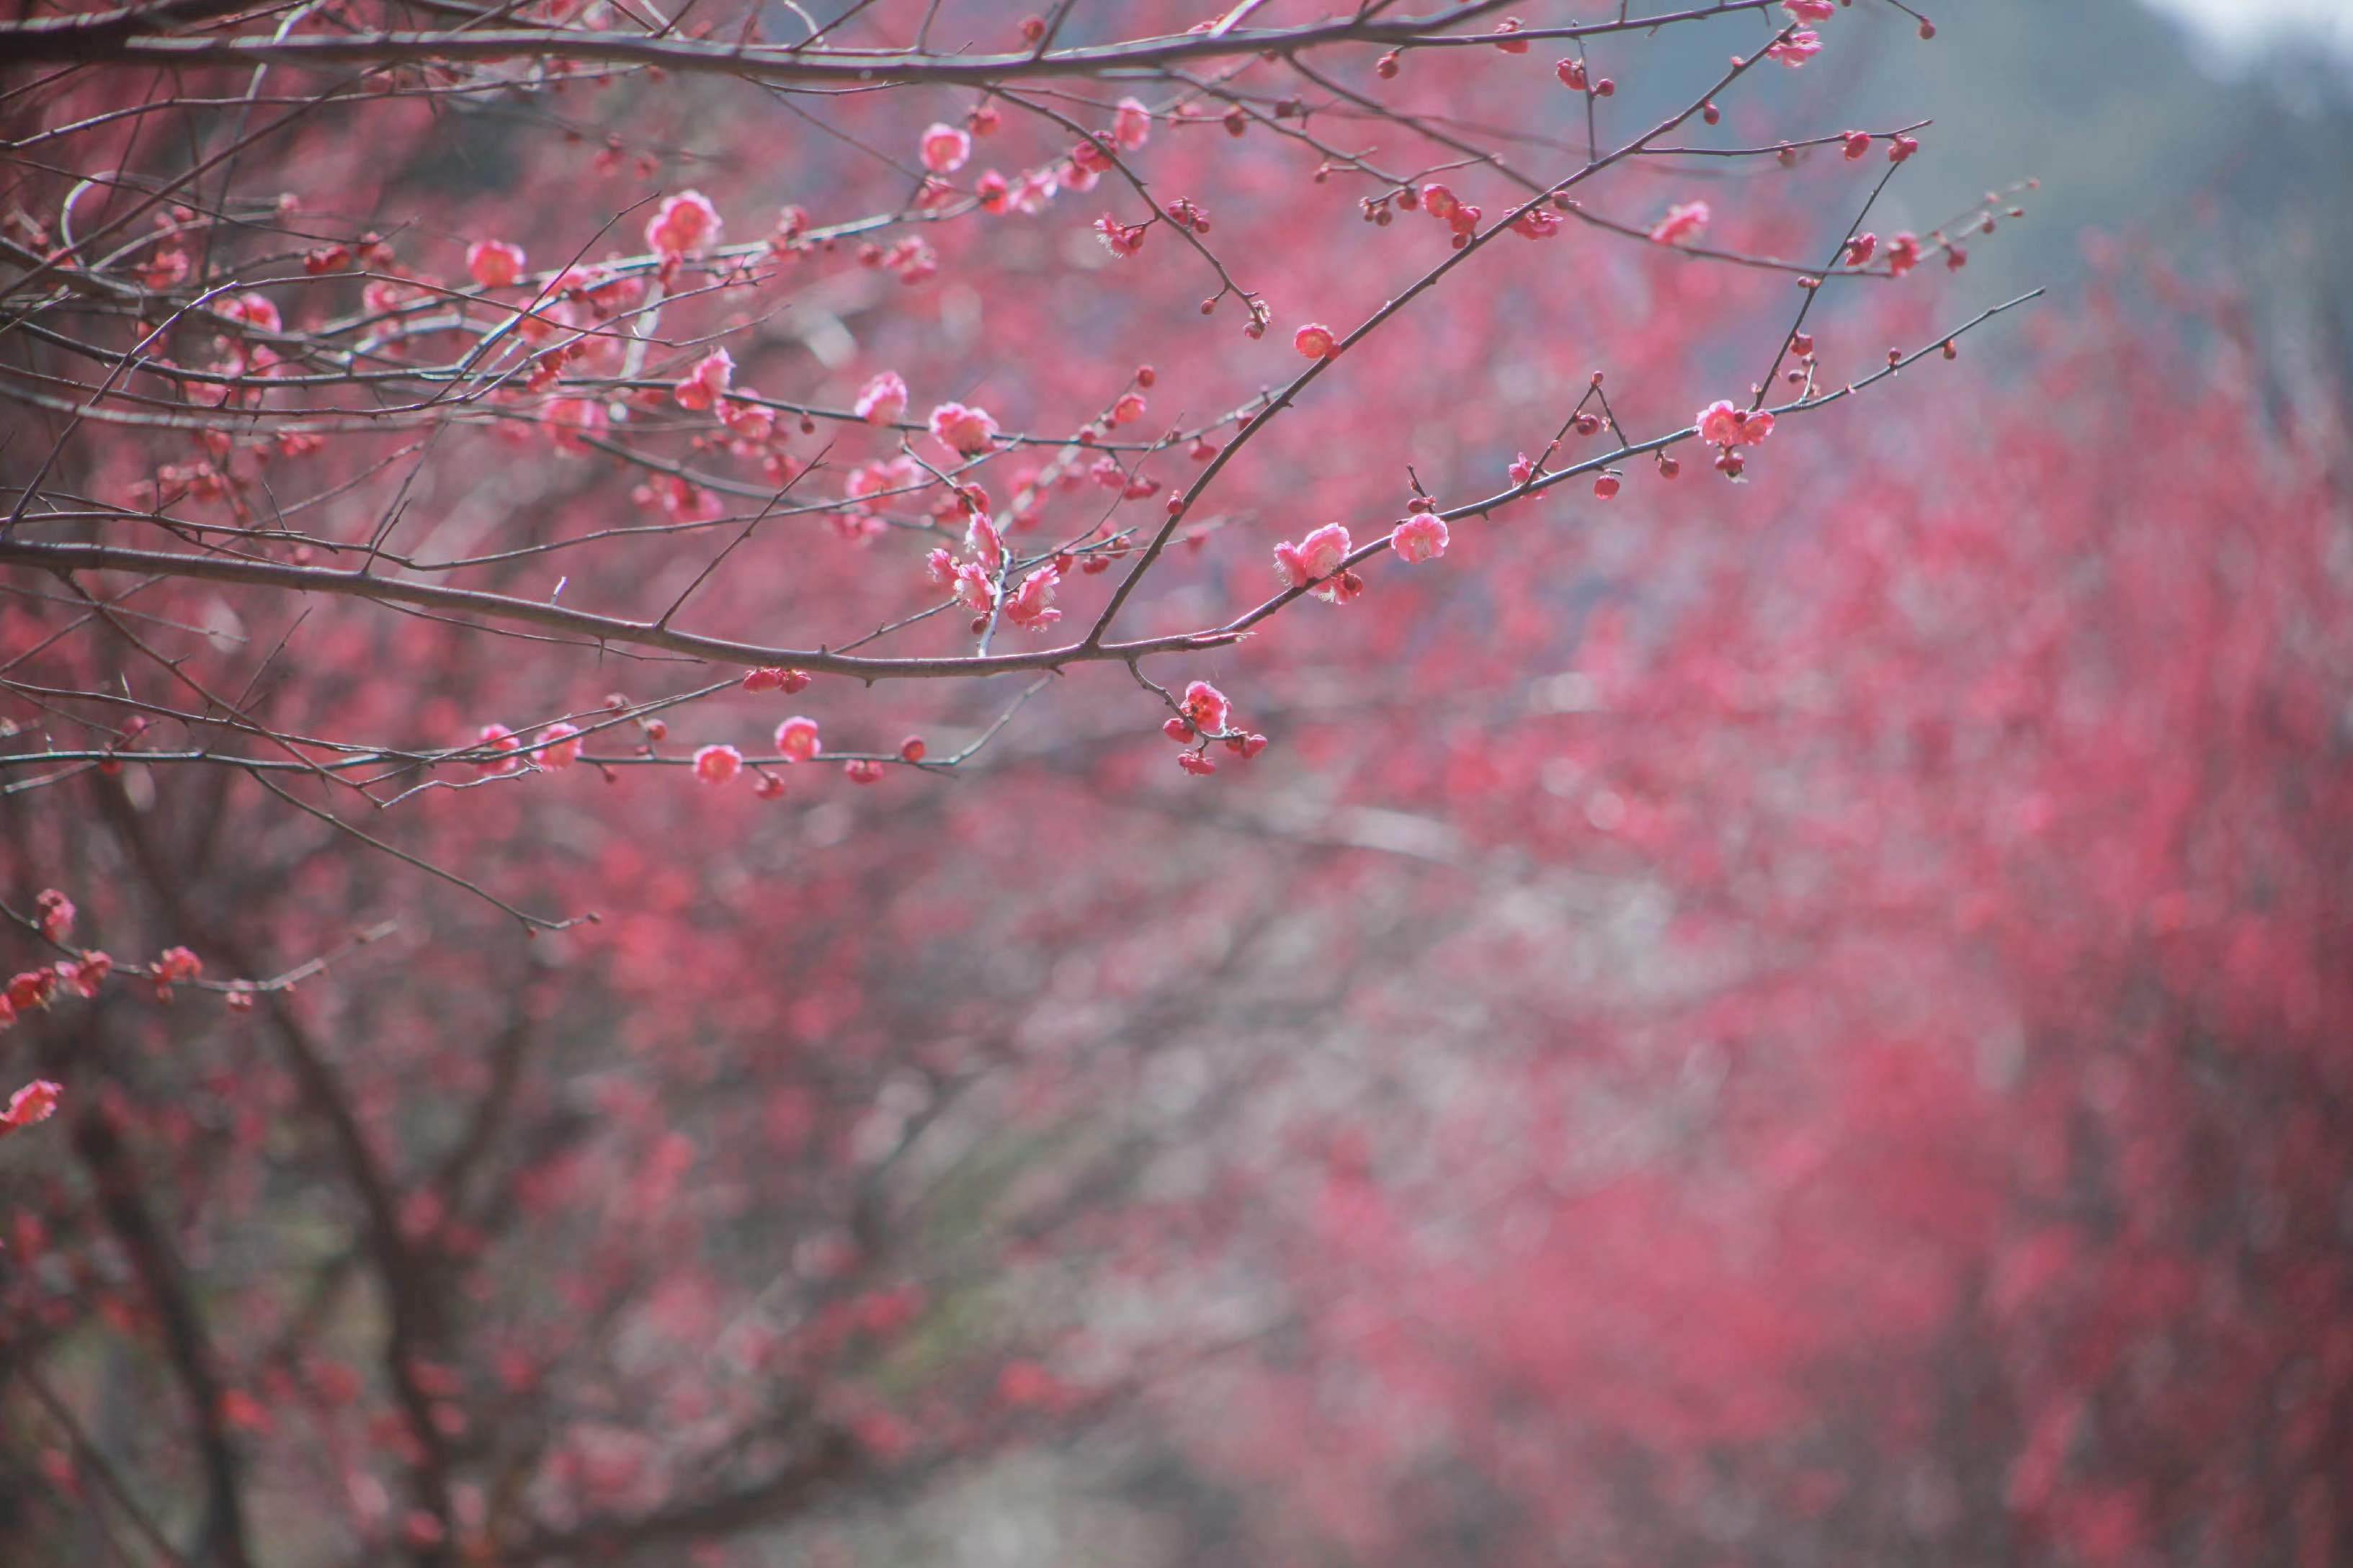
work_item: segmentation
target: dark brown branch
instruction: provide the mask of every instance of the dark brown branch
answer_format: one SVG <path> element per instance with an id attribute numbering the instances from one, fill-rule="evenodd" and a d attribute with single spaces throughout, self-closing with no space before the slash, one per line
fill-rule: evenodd
<path id="1" fill-rule="evenodd" d="M 1071 663 L 1123 661 L 1155 653 L 1191 651 L 1225 645 L 1233 638 L 1209 632 L 1093 646 L 1065 645 L 1029 652 L 975 658 L 865 658 L 715 637 L 480 591 L 404 582 L 352 571 L 94 544 L 35 542 L 0 538 L 0 564 L 16 564 L 66 576 L 77 572 L 121 570 L 292 591 L 333 594 L 555 629 L 603 643 L 656 648 L 736 667 L 783 666 L 866 679 L 956 679 L 1058 668 Z"/>
<path id="2" fill-rule="evenodd" d="M 99 1009 L 83 1014 L 82 1039 L 69 1046 L 56 1030 L 43 1030 L 38 1050 L 45 1072 L 86 1088 L 71 1097 L 79 1108 L 68 1118 L 68 1140 L 92 1181 L 99 1209 L 131 1262 L 154 1310 L 164 1352 L 187 1397 L 206 1499 L 205 1523 L 199 1542 L 185 1556 L 192 1562 L 248 1568 L 251 1561 L 240 1481 L 240 1464 L 222 1411 L 224 1386 L 213 1348 L 178 1256 L 142 1194 L 143 1181 L 117 1130 L 113 1112 L 92 1081 L 107 1059 Z"/>
<path id="3" fill-rule="evenodd" d="M 176 36 L 71 26 L 47 18 L 0 28 L 0 41 L 17 61 L 37 62 L 270 65 L 383 65 L 544 58 L 729 76 L 772 84 L 860 88 L 920 84 L 974 87 L 1008 80 L 1145 71 L 1208 59 L 1349 44 L 1394 48 L 1492 44 L 1493 40 L 1448 31 L 1503 9 L 1509 0 L 1481 0 L 1446 13 L 1387 20 L 1351 20 L 1080 47 L 1050 51 L 960 56 L 905 51 L 806 50 L 802 46 L 744 46 L 669 37 L 623 37 L 568 28 L 521 28 L 289 36 Z M 1544 37 L 1567 39 L 1656 28 L 1763 9 L 1777 0 L 1727 0 L 1649 16 L 1545 30 Z"/>

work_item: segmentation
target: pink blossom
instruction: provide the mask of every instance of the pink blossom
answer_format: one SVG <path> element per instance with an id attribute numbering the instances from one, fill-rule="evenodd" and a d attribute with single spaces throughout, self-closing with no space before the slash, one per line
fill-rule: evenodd
<path id="1" fill-rule="evenodd" d="M 1780 0 L 1784 9 L 1793 20 L 1802 23 L 1814 23 L 1830 19 L 1834 14 L 1836 7 L 1833 0 Z"/>
<path id="2" fill-rule="evenodd" d="M 1152 115 L 1147 107 L 1134 97 L 1121 99 L 1116 106 L 1113 136 L 1123 149 L 1133 151 L 1143 147 L 1148 140 L 1152 125 Z"/>
<path id="3" fill-rule="evenodd" d="M 968 553 L 993 574 L 1003 563 L 1005 557 L 1003 537 L 987 512 L 975 512 L 967 523 L 965 547 Z"/>
<path id="4" fill-rule="evenodd" d="M 724 226 L 713 205 L 699 192 L 689 190 L 665 198 L 644 232 L 649 247 L 669 258 L 678 258 L 716 243 Z"/>
<path id="5" fill-rule="evenodd" d="M 692 767 L 695 777 L 701 782 L 715 785 L 729 783 L 741 772 L 744 761 L 741 752 L 731 744 L 711 744 L 700 748 L 693 755 Z"/>
<path id="6" fill-rule="evenodd" d="M 975 185 L 975 191 L 978 205 L 985 211 L 994 214 L 1003 211 L 1008 201 L 1010 187 L 1005 176 L 998 171 L 991 169 L 980 175 Z"/>
<path id="7" fill-rule="evenodd" d="M 845 499 L 861 512 L 865 510 L 861 503 L 868 498 L 910 488 L 920 483 L 923 477 L 922 468 L 905 456 L 871 462 L 851 470 L 845 482 Z"/>
<path id="8" fill-rule="evenodd" d="M 578 760 L 581 749 L 580 730 L 567 722 L 559 721 L 542 729 L 535 740 L 537 760 L 543 768 L 560 770 L 570 767 Z"/>
<path id="9" fill-rule="evenodd" d="M 1433 513 L 1420 511 L 1400 521 L 1389 535 L 1391 547 L 1399 559 L 1409 563 L 1422 563 L 1437 558 L 1444 553 L 1449 542 L 1448 530 L 1444 521 Z"/>
<path id="10" fill-rule="evenodd" d="M 165 950 L 158 956 L 154 967 L 157 979 L 167 983 L 190 981 L 200 975 L 203 968 L 202 960 L 191 950 L 182 944 Z"/>
<path id="11" fill-rule="evenodd" d="M 1094 226 L 1098 238 L 1114 258 L 1122 259 L 1131 258 L 1140 251 L 1148 230 L 1146 224 L 1123 225 L 1111 214 L 1106 213 L 1095 221 Z"/>
<path id="12" fill-rule="evenodd" d="M 951 579 L 957 601 L 976 613 L 985 614 L 997 604 L 997 593 L 993 574 L 979 563 L 966 562 L 954 566 Z"/>
<path id="13" fill-rule="evenodd" d="M 655 474 L 645 483 L 631 489 L 631 500 L 647 510 L 656 510 L 675 521 L 691 522 L 710 521 L 724 514 L 724 508 L 716 495 L 677 475 Z"/>
<path id="14" fill-rule="evenodd" d="M 1187 773 L 1200 777 L 1213 774 L 1217 770 L 1216 763 L 1198 752 L 1188 750 L 1179 753 L 1177 759 L 1178 766 Z"/>
<path id="15" fill-rule="evenodd" d="M 1801 28 L 1790 34 L 1788 37 L 1771 44 L 1765 52 L 1768 58 L 1776 58 L 1792 68 L 1800 67 L 1820 50 L 1822 45 L 1819 35 L 1810 28 Z"/>
<path id="16" fill-rule="evenodd" d="M 1886 258 L 1892 276 L 1901 278 L 1916 267 L 1921 259 L 1921 247 L 1915 235 L 1908 230 L 1892 237 L 1887 247 Z"/>
<path id="17" fill-rule="evenodd" d="M 1041 631 L 1060 618 L 1061 611 L 1051 606 L 1052 596 L 1060 578 L 1058 568 L 1050 563 L 1034 570 L 1005 603 L 1005 616 L 1014 626 L 1034 631 Z"/>
<path id="18" fill-rule="evenodd" d="M 43 889 L 36 899 L 37 920 L 44 936 L 52 942 L 63 942 L 71 932 L 78 912 L 75 905 L 62 890 L 54 888 Z"/>
<path id="19" fill-rule="evenodd" d="M 1875 233 L 1867 231 L 1855 236 L 1844 243 L 1846 265 L 1852 268 L 1866 266 L 1875 252 L 1878 241 Z"/>
<path id="20" fill-rule="evenodd" d="M 525 263 L 525 254 L 520 247 L 502 240 L 482 240 L 470 245 L 466 254 L 467 269 L 477 284 L 486 288 L 512 286 L 518 281 Z"/>
<path id="21" fill-rule="evenodd" d="M 1666 245 L 1679 245 L 1695 238 L 1707 225 L 1712 215 L 1708 204 L 1703 199 L 1672 205 L 1665 216 L 1652 229 L 1650 237 L 1653 241 Z"/>
<path id="22" fill-rule="evenodd" d="M 5 1111 L 0 1111 L 0 1136 L 47 1120 L 54 1113 L 62 1092 L 61 1085 L 48 1079 L 35 1079 L 16 1090 L 11 1097 Z"/>
<path id="23" fill-rule="evenodd" d="M 1327 358 L 1338 353 L 1338 342 L 1330 329 L 1319 323 L 1310 323 L 1300 328 L 1294 335 L 1293 347 L 1303 355 L 1311 359 Z"/>
<path id="24" fill-rule="evenodd" d="M 792 761 L 807 761 L 822 751 L 818 724 L 814 719 L 797 715 L 781 721 L 776 731 L 775 743 L 779 754 Z"/>
<path id="25" fill-rule="evenodd" d="M 676 384 L 673 395 L 680 405 L 691 411 L 709 410 L 717 399 L 728 392 L 732 384 L 733 363 L 727 350 L 720 347 L 712 351 L 696 363 L 685 377 Z"/>
<path id="26" fill-rule="evenodd" d="M 902 283 L 912 285 L 935 276 L 939 269 L 937 255 L 929 245 L 918 238 L 909 237 L 897 242 L 884 257 L 883 266 L 897 275 Z"/>
<path id="27" fill-rule="evenodd" d="M 871 424 L 886 425 L 896 423 L 903 416 L 909 397 L 907 385 L 900 374 L 893 371 L 884 371 L 872 377 L 860 391 L 853 408 L 860 418 Z"/>
<path id="28" fill-rule="evenodd" d="M 259 293 L 249 292 L 216 300 L 212 306 L 215 311 L 225 319 L 240 322 L 263 331 L 275 333 L 282 331 L 281 318 L 274 303 Z"/>
<path id="29" fill-rule="evenodd" d="M 971 139 L 965 131 L 935 121 L 923 133 L 921 142 L 921 156 L 925 168 L 937 174 L 949 174 L 962 167 L 971 153 Z"/>
<path id="30" fill-rule="evenodd" d="M 1333 522 L 1310 532 L 1295 545 L 1288 542 L 1279 543 L 1274 550 L 1278 574 L 1293 588 L 1302 588 L 1329 578 L 1341 568 L 1351 549 L 1351 538 L 1344 525 Z M 1345 596 L 1335 584 L 1327 582 L 1316 590 L 1317 595 L 1337 604 Z"/>
<path id="31" fill-rule="evenodd" d="M 1180 705 L 1186 720 L 1197 731 L 1212 733 L 1221 732 L 1228 728 L 1230 717 L 1230 702 L 1221 691 L 1207 681 L 1195 680 L 1187 687 Z"/>
<path id="32" fill-rule="evenodd" d="M 930 414 L 928 422 L 931 432 L 964 457 L 976 456 L 987 450 L 998 428 L 993 418 L 986 410 L 952 402 L 938 405 Z"/>
<path id="33" fill-rule="evenodd" d="M 487 775 L 502 776 L 522 772 L 522 762 L 509 754 L 520 750 L 522 742 L 509 728 L 501 724 L 491 723 L 483 725 L 478 734 L 477 748 L 497 753 L 492 759 L 477 763 L 478 771 Z"/>
<path id="34" fill-rule="evenodd" d="M 756 444 L 766 441 L 775 432 L 776 412 L 754 401 L 760 395 L 749 385 L 737 389 L 718 406 L 719 416 L 731 433 L 742 441 Z"/>
<path id="35" fill-rule="evenodd" d="M 1508 468 L 1509 477 L 1514 486 L 1526 484 L 1537 475 L 1537 462 L 1523 451 L 1518 454 Z"/>
<path id="36" fill-rule="evenodd" d="M 102 983 L 111 972 L 113 962 L 110 955 L 100 950 L 83 952 L 79 961 L 61 962 L 57 967 L 60 981 L 83 999 L 94 999 L 99 994 Z"/>
<path id="37" fill-rule="evenodd" d="M 32 971 L 19 973 L 9 979 L 5 991 L 6 999 L 18 1010 L 48 1005 L 54 996 L 58 983 L 56 970 L 45 966 Z"/>

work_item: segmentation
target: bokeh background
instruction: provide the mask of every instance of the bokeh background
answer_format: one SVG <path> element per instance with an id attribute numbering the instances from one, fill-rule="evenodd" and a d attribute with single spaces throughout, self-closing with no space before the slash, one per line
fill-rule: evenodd
<path id="1" fill-rule="evenodd" d="M 1275 745 L 1209 781 L 1179 776 L 1136 690 L 1097 671 L 1031 703 L 966 777 L 794 784 L 781 805 L 638 775 L 426 795 L 403 809 L 398 842 L 536 908 L 600 910 L 601 923 L 542 939 L 239 788 L 158 776 L 0 799 L 9 885 L 66 885 L 118 952 L 194 941 L 223 973 L 268 973 L 379 921 L 397 931 L 250 1021 L 125 999 L 0 1037 L 0 1049 L 111 1108 L 106 1133 L 0 1144 L 2 1353 L 85 1414 L 90 1442 L 177 1531 L 206 1516 L 200 1430 L 111 1192 L 145 1191 L 217 1363 L 211 1435 L 239 1456 L 257 1560 L 794 1563 L 2329 1564 L 2353 1563 L 2353 45 L 2338 6 L 1967 3 L 1924 45 L 1896 10 L 1862 4 L 1828 25 L 1836 47 L 1730 108 L 1727 134 L 1935 122 L 1873 226 L 1926 232 L 2000 194 L 1964 267 L 1831 301 L 1818 328 L 1831 376 L 1853 376 L 2030 288 L 2047 293 L 1863 398 L 1784 425 L 1740 486 L 1637 468 L 1618 500 L 1532 500 L 1341 610 L 1306 604 L 1198 666 Z M 1596 367 L 1638 435 L 1747 385 L 1787 327 L 1788 287 L 1571 229 L 1352 353 L 1348 381 L 1269 439 L 1138 628 L 1176 628 L 1265 592 L 1271 542 L 1400 505 L 1403 458 L 1448 501 L 1493 491 Z M 1166 153 L 1284 309 L 1264 345 L 1198 331 L 1186 289 L 1125 289 L 1080 219 L 938 236 L 944 274 L 917 296 L 849 266 L 807 281 L 747 354 L 744 380 L 839 402 L 881 367 L 1043 426 L 1153 361 L 1155 410 L 1219 408 L 1283 374 L 1295 321 L 1354 321 L 1437 254 L 1420 219 L 1376 231 L 1271 138 Z M 403 224 L 404 254 L 450 271 L 467 237 L 563 229 L 684 176 L 756 233 L 762 208 L 857 188 L 860 157 L 754 98 L 702 85 L 565 110 L 659 157 L 659 177 L 580 173 L 529 120 L 451 112 L 387 141 L 305 146 L 288 184 Z M 321 615 L 280 714 L 438 742 L 657 683 L 644 670 L 541 662 L 363 608 Z M 417 493 L 436 547 L 573 536 L 630 510 L 608 470 L 472 432 Z M 1593 203 L 1631 223 L 1704 196 L 1725 243 L 1810 256 L 1852 216 L 1856 177 L 1820 158 L 1788 172 L 1688 161 L 1633 171 Z M 92 1467 L 19 1377 L 0 1400 L 0 1556 L 39 1565 L 109 1561 Z M 701 607 L 740 625 L 903 600 L 912 578 L 824 535 L 732 574 Z M 1012 693 L 829 692 L 802 698 L 845 745 L 974 735 Z M 1717 44 L 1624 49 L 1619 125 L 1683 103 L 1722 67 Z M 1535 58 L 1482 89 L 1482 119 L 1577 144 L 1567 100 Z M 688 743 L 765 733 L 777 700 L 727 697 L 673 721 Z M 206 592 L 186 612 L 268 645 L 285 626 L 267 605 Z M 77 453 L 77 483 L 130 486 L 155 454 L 132 441 Z M 901 141 L 929 111 L 849 100 L 844 123 Z M 638 559 L 575 577 L 581 596 L 680 569 Z M 989 37 L 1020 7 L 948 7 Z M 19 602 L 10 656 L 55 629 Z M 1132 25 L 1081 5 L 1071 37 Z"/>

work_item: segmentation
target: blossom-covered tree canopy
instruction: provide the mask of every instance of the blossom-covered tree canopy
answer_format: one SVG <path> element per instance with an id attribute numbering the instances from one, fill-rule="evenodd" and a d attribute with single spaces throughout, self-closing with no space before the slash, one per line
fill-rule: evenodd
<path id="1" fill-rule="evenodd" d="M 2351 1558 L 2353 919 L 2353 561 L 2337 399 L 2269 363 L 2230 290 L 2108 256 L 2060 311 L 1969 270 L 2037 190 L 1917 119 L 1855 124 L 1855 75 L 1969 23 L 1883 0 L 1331 0 L 783 3 L 164 0 L 25 7 L 0 42 L 0 1499 L 31 1562 L 190 1565 L 861 1562 L 2322 1563 Z"/>

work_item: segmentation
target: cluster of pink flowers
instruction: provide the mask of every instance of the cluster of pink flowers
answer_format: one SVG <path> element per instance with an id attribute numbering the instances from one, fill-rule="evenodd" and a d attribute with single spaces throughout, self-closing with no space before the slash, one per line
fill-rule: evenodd
<path id="1" fill-rule="evenodd" d="M 1010 181 L 997 170 L 986 171 L 976 183 L 975 194 L 980 208 L 992 214 L 1011 211 L 1031 216 L 1042 212 L 1060 189 L 1061 182 L 1058 168 L 1047 165 L 1023 174 Z"/>
<path id="2" fill-rule="evenodd" d="M 1351 537 L 1344 525 L 1331 522 L 1310 532 L 1296 543 L 1286 542 L 1276 544 L 1274 552 L 1276 573 L 1288 588 L 1309 588 L 1315 596 L 1335 604 L 1345 604 L 1364 591 L 1363 580 L 1344 566 L 1352 548 Z"/>
<path id="3" fill-rule="evenodd" d="M 1799 28 L 1784 39 L 1780 39 L 1768 46 L 1765 52 L 1767 58 L 1774 58 L 1793 68 L 1800 67 L 1820 50 L 1822 45 L 1819 35 L 1810 28 Z"/>
<path id="4" fill-rule="evenodd" d="M 1002 535 L 987 511 L 976 511 L 968 521 L 965 544 L 970 560 L 960 560 L 944 547 L 932 549 L 926 559 L 927 571 L 935 585 L 950 589 L 958 602 L 976 613 L 976 629 L 984 625 L 986 616 L 999 605 L 998 582 L 1008 560 Z M 1060 579 L 1060 568 L 1050 562 L 1029 574 L 1003 604 L 1005 618 L 1014 626 L 1039 632 L 1060 619 L 1061 612 L 1051 605 Z"/>
<path id="5" fill-rule="evenodd" d="M 1772 433 L 1776 421 L 1769 412 L 1743 410 L 1728 400 L 1717 400 L 1701 411 L 1694 420 L 1704 441 L 1725 447 L 1760 443 Z"/>
<path id="6" fill-rule="evenodd" d="M 1433 182 L 1423 185 L 1419 193 L 1418 205 L 1432 217 L 1446 223 L 1451 232 L 1453 244 L 1458 247 L 1466 245 L 1482 219 L 1483 211 L 1477 205 L 1461 202 L 1447 184 Z"/>
<path id="7" fill-rule="evenodd" d="M 630 489 L 631 500 L 639 507 L 679 522 L 703 522 L 716 520 L 724 513 L 724 507 L 717 494 L 696 485 L 683 476 L 656 473 Z"/>
<path id="8" fill-rule="evenodd" d="M 61 994 L 69 993 L 85 999 L 94 999 L 117 966 L 109 952 L 92 949 L 12 975 L 0 989 L 0 1030 L 12 1026 L 21 1014 L 51 1006 Z M 188 947 L 176 946 L 164 950 L 149 966 L 130 971 L 152 979 L 158 1001 L 169 1002 L 174 984 L 195 980 L 202 973 L 203 963 Z M 73 907 L 62 893 L 51 889 L 42 895 L 36 921 L 47 939 L 60 945 L 70 931 Z"/>
<path id="9" fill-rule="evenodd" d="M 0 1110 L 0 1137 L 45 1121 L 54 1113 L 62 1092 L 62 1087 L 52 1080 L 36 1079 L 12 1093 L 5 1110 Z"/>
<path id="10" fill-rule="evenodd" d="M 806 689 L 812 683 L 812 678 L 807 671 L 781 667 L 758 667 L 746 671 L 740 683 L 742 690 L 753 693 L 781 691 L 786 695 L 794 695 Z"/>
<path id="11" fill-rule="evenodd" d="M 1178 755 L 1178 765 L 1188 773 L 1204 776 L 1216 773 L 1218 763 L 1206 753 L 1210 741 L 1221 742 L 1229 752 L 1248 761 L 1261 753 L 1269 742 L 1266 735 L 1234 727 L 1231 702 L 1218 688 L 1204 680 L 1189 682 L 1178 704 L 1179 715 L 1169 718 L 1161 728 L 1168 737 L 1187 748 Z"/>
<path id="12" fill-rule="evenodd" d="M 216 299 L 210 307 L 219 318 L 243 324 L 262 331 L 275 333 L 282 331 L 281 317 L 275 304 L 265 296 L 257 292 L 248 292 Z"/>
<path id="13" fill-rule="evenodd" d="M 697 412 L 709 410 L 730 391 L 734 366 L 731 354 L 723 346 L 709 353 L 674 386 L 674 398 L 681 407 Z"/>
<path id="14" fill-rule="evenodd" d="M 1720 448 L 1715 466 L 1729 479 L 1739 479 L 1745 463 L 1737 447 L 1759 444 L 1772 433 L 1776 421 L 1773 414 L 1761 410 L 1745 410 L 1727 400 L 1718 400 L 1701 410 L 1694 420 L 1702 439 Z"/>
<path id="15" fill-rule="evenodd" d="M 927 570 L 935 585 L 952 590 L 958 602 L 982 616 L 995 607 L 997 595 L 997 580 L 1005 564 L 1005 550 L 1001 534 L 987 513 L 974 513 L 966 527 L 965 548 L 971 559 L 960 560 L 944 547 L 934 548 L 926 558 Z"/>
<path id="16" fill-rule="evenodd" d="M 1565 58 L 1556 63 L 1556 74 L 1563 85 L 1574 90 L 1602 98 L 1614 96 L 1615 81 L 1606 77 L 1597 79 L 1592 77 L 1586 61 L 1574 58 Z"/>

